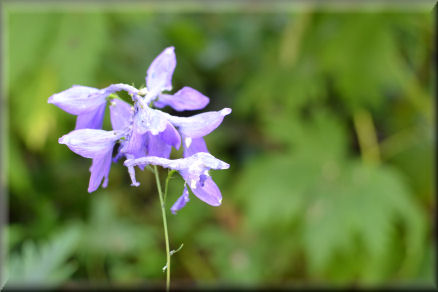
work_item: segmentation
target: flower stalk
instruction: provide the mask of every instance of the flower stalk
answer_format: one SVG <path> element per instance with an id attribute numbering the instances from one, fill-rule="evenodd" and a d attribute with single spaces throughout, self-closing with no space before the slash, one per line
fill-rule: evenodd
<path id="1" fill-rule="evenodd" d="M 166 185 L 164 197 L 163 199 L 163 196 L 161 186 L 158 170 L 156 166 L 154 164 L 153 168 L 156 181 L 159 198 L 161 207 L 162 217 L 163 222 L 164 232 L 166 251 L 166 267 L 165 265 L 166 273 L 166 291 L 169 291 L 170 287 L 170 268 L 171 270 L 170 253 L 169 240 L 167 224 L 167 220 L 165 207 L 165 203 L 164 199 L 167 196 L 167 186 L 168 178 L 166 181 Z"/>

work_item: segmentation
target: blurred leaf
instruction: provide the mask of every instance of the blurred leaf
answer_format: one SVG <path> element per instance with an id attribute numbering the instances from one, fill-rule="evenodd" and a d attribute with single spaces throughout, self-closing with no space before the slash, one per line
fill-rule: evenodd
<path id="1" fill-rule="evenodd" d="M 304 201 L 304 196 L 300 195 L 307 187 L 311 183 L 313 178 L 312 174 L 315 170 L 312 166 L 297 160 L 280 155 L 272 156 L 259 157 L 246 166 L 243 172 L 234 191 L 235 196 L 239 201 L 246 215 L 245 220 L 248 225 L 257 228 L 261 228 L 266 227 L 271 228 L 275 225 L 278 229 L 283 224 L 289 224 L 291 220 L 296 219 L 301 213 Z M 256 184 L 251 182 L 259 182 Z"/>
<path id="2" fill-rule="evenodd" d="M 8 169 L 9 177 L 8 186 L 9 190 L 15 191 L 19 194 L 23 194 L 28 192 L 31 188 L 31 173 L 27 167 L 26 162 L 22 154 L 23 152 L 17 142 L 14 136 L 9 139 L 9 143 L 8 147 L 9 151 L 8 163 L 9 171 Z"/>
<path id="3" fill-rule="evenodd" d="M 386 18 L 391 16 L 377 13 L 352 13 L 339 15 L 335 17 L 330 16 L 316 26 L 312 41 L 317 39 L 318 43 L 310 42 L 311 46 L 319 51 L 317 55 L 323 70 L 332 76 L 331 80 L 336 88 L 340 96 L 351 110 L 364 106 L 370 106 L 375 108 L 383 103 L 385 99 L 381 97 L 383 91 L 400 86 L 406 78 L 406 73 L 401 63 L 393 35 L 391 31 L 390 22 Z M 315 39 L 315 35 L 321 36 Z"/>
<path id="4" fill-rule="evenodd" d="M 90 221 L 84 230 L 85 235 L 82 237 L 80 247 L 81 251 L 87 254 L 89 253 L 106 255 L 125 254 L 133 251 L 144 245 L 150 244 L 151 237 L 153 237 L 151 230 L 145 226 L 134 224 L 126 218 L 118 214 L 116 208 L 115 204 L 106 193 L 101 192 L 89 198 L 92 200 L 90 214 Z"/>
<path id="5" fill-rule="evenodd" d="M 93 85 L 95 70 L 100 61 L 100 55 L 105 46 L 106 35 L 103 16 L 99 14 L 87 14 L 51 15 L 52 21 L 47 24 L 46 19 L 30 14 L 30 18 L 35 27 L 45 32 L 50 29 L 45 26 L 53 26 L 58 20 L 57 33 L 51 27 L 52 33 L 47 36 L 43 34 L 38 34 L 29 40 L 31 48 L 35 47 L 46 38 L 51 37 L 50 42 L 45 41 L 45 46 L 36 60 L 39 67 L 30 67 L 34 70 L 27 69 L 26 78 L 21 81 L 27 85 L 12 87 L 10 96 L 11 108 L 11 116 L 14 120 L 13 123 L 18 129 L 27 146 L 33 150 L 38 150 L 42 148 L 49 132 L 55 124 L 55 108 L 47 103 L 48 97 L 56 92 L 53 90 L 66 89 L 72 85 L 71 80 L 76 80 L 74 84 Z M 22 23 L 21 15 L 12 16 L 11 31 L 20 30 Z M 21 60 L 23 54 L 27 57 L 26 52 L 11 50 L 12 61 L 16 59 Z M 18 47 L 29 45 L 25 43 L 19 45 L 14 43 L 14 38 L 11 44 Z"/>
<path id="6" fill-rule="evenodd" d="M 13 86 L 19 86 L 20 83 L 27 82 L 29 74 L 41 63 L 41 55 L 45 55 L 47 50 L 47 46 L 51 44 L 53 40 L 53 36 L 56 31 L 57 27 L 58 18 L 49 13 L 37 13 L 15 12 L 9 14 L 9 44 L 8 49 L 10 61 L 9 72 L 10 83 Z"/>
<path id="7" fill-rule="evenodd" d="M 41 244 L 35 244 L 35 242 L 28 240 L 24 242 L 20 253 L 16 252 L 11 254 L 7 262 L 8 268 L 8 278 L 7 287 L 19 286 L 22 287 L 32 285 L 55 285 L 61 283 L 69 277 L 75 271 L 75 266 L 71 263 L 67 263 L 67 261 L 74 251 L 79 238 L 80 232 L 77 226 L 69 226 L 59 233 L 54 235 L 49 241 Z"/>
<path id="8" fill-rule="evenodd" d="M 54 88 L 57 82 L 57 77 L 55 72 L 48 67 L 44 67 L 36 79 L 32 79 L 28 82 L 28 86 L 23 90 L 16 92 L 16 96 L 15 99 L 11 100 L 11 111 L 14 124 L 17 125 L 20 136 L 25 142 L 27 147 L 33 150 L 40 150 L 45 144 L 49 132 L 56 123 L 55 117 L 54 113 L 55 109 L 47 103 L 47 98 L 51 95 L 50 88 Z"/>
<path id="9" fill-rule="evenodd" d="M 381 262 L 389 248 L 389 238 L 397 226 L 397 222 L 402 223 L 407 235 L 407 256 L 411 253 L 410 249 L 418 250 L 424 238 L 424 224 L 418 208 L 410 197 L 409 191 L 399 175 L 391 169 L 383 167 L 379 168 L 373 168 L 360 164 L 350 164 L 334 182 L 317 184 L 313 198 L 306 215 L 306 225 L 304 229 L 304 243 L 309 259 L 310 268 L 317 273 L 328 266 L 332 254 L 354 247 L 354 239 L 356 235 L 363 243 L 368 259 L 360 271 L 363 281 L 379 282 L 389 272 L 381 269 L 386 267 Z"/>
<path id="10" fill-rule="evenodd" d="M 53 46 L 48 49 L 48 60 L 57 74 L 59 79 L 59 88 L 65 89 L 73 85 L 71 80 L 75 80 L 73 84 L 89 85 L 93 85 L 96 76 L 95 74 L 97 66 L 100 65 L 102 53 L 106 46 L 108 37 L 105 17 L 99 13 L 70 13 L 62 15 L 59 25 L 59 29 Z"/>

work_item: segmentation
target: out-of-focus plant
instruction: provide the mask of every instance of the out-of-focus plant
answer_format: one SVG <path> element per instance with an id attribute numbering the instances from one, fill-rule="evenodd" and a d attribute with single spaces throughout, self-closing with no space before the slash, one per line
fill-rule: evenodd
<path id="1" fill-rule="evenodd" d="M 63 282 L 71 276 L 77 267 L 75 262 L 68 261 L 76 249 L 76 246 L 79 240 L 80 228 L 75 225 L 67 226 L 67 227 L 52 238 L 42 243 L 36 243 L 31 240 L 25 240 L 22 244 L 20 250 L 11 252 L 5 267 L 5 279 L 8 287 L 35 287 L 33 286 L 53 287 Z"/>

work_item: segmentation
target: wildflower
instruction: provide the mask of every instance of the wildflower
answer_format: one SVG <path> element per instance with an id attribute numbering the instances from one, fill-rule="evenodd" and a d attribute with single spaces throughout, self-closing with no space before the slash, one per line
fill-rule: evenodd
<path id="1" fill-rule="evenodd" d="M 107 131 L 96 129 L 78 129 L 80 130 L 75 130 L 63 136 L 59 140 L 59 144 L 66 144 L 72 151 L 81 156 L 92 159 L 92 164 L 90 168 L 91 175 L 89 183 L 88 192 L 94 192 L 98 187 L 104 179 L 102 186 L 106 187 L 108 183 L 108 175 L 110 170 L 113 148 L 117 140 L 123 137 L 124 133 L 121 131 Z"/>
<path id="2" fill-rule="evenodd" d="M 124 165 L 128 167 L 152 164 L 153 165 L 159 165 L 165 168 L 173 169 L 178 171 L 193 192 L 199 199 L 213 206 L 217 206 L 221 204 L 222 197 L 219 189 L 209 175 L 209 169 L 228 169 L 230 165 L 216 158 L 209 153 L 203 152 L 199 152 L 189 157 L 180 159 L 171 160 L 164 158 L 151 156 L 134 159 L 129 159 L 125 160 Z M 135 182 L 135 176 L 130 178 Z"/>
<path id="3" fill-rule="evenodd" d="M 51 96 L 47 102 L 54 104 L 70 114 L 77 115 L 75 130 L 61 137 L 59 143 L 67 145 L 72 151 L 81 156 L 92 159 L 90 170 L 91 174 L 88 189 L 89 193 L 95 191 L 99 186 L 106 187 L 112 161 L 116 162 L 121 157 L 126 157 L 124 164 L 128 170 L 133 186 L 140 186 L 135 177 L 135 165 L 142 169 L 148 164 L 157 165 L 178 171 L 185 181 L 183 193 L 171 207 L 171 212 L 175 214 L 189 202 L 188 186 L 199 199 L 213 206 L 221 205 L 222 198 L 221 192 L 209 174 L 210 169 L 228 169 L 230 165 L 209 154 L 203 138 L 219 126 L 226 115 L 232 113 L 230 108 L 198 114 L 190 117 L 176 117 L 151 107 L 161 108 L 169 106 L 178 111 L 203 109 L 209 102 L 209 98 L 192 88 L 184 87 L 173 95 L 164 92 L 172 90 L 172 76 L 176 66 L 176 58 L 173 47 L 168 47 L 154 59 L 146 73 L 146 88 L 137 89 L 132 86 L 124 84 L 113 84 L 103 89 L 75 85 L 66 90 Z M 163 197 L 161 189 L 159 175 L 155 167 L 154 172 L 158 188 L 158 194 L 160 199 L 166 245 L 166 264 L 162 270 L 167 270 L 166 291 L 170 289 L 170 256 L 182 248 L 170 251 L 166 214 L 164 206 L 167 193 L 167 186 Z M 134 102 L 133 106 L 109 95 L 121 90 L 128 92 Z M 112 131 L 101 130 L 102 126 L 105 110 L 109 102 Z M 184 158 L 169 160 L 172 147 L 179 149 L 182 143 L 184 148 Z M 118 152 L 113 159 L 112 155 L 117 142 L 119 143 Z"/>
<path id="4" fill-rule="evenodd" d="M 187 86 L 172 94 L 166 93 L 172 89 L 172 78 L 176 65 L 176 58 L 173 47 L 168 47 L 153 60 L 147 71 L 146 78 L 146 88 L 138 89 L 125 83 L 114 84 L 102 89 L 77 85 L 51 96 L 48 102 L 54 104 L 70 114 L 77 115 L 75 131 L 61 137 L 59 142 L 66 145 L 74 152 L 84 157 L 92 159 L 90 182 L 88 191 L 91 192 L 97 189 L 101 183 L 104 188 L 107 184 L 111 161 L 115 162 L 122 157 L 126 157 L 126 165 L 134 187 L 139 185 L 135 178 L 135 165 L 142 169 L 147 163 L 139 163 L 144 159 L 152 159 L 150 164 L 161 163 L 175 161 L 168 165 L 174 166 L 177 162 L 190 163 L 191 167 L 181 167 L 179 171 L 196 196 L 208 203 L 215 206 L 220 204 L 221 196 L 219 189 L 208 174 L 208 161 L 216 159 L 209 154 L 203 137 L 211 132 L 220 125 L 224 117 L 230 113 L 231 109 L 225 108 L 220 111 L 215 111 L 198 114 L 190 117 L 176 117 L 151 107 L 161 108 L 169 106 L 178 111 L 203 109 L 209 102 L 209 98 L 193 88 Z M 101 131 L 105 111 L 109 103 L 112 131 Z M 128 92 L 134 103 L 133 105 L 119 99 L 110 97 L 111 94 L 122 90 Z M 179 149 L 182 143 L 184 148 L 184 160 L 169 160 L 172 147 Z M 188 193 L 184 192 L 172 210 L 176 212 L 188 201 Z M 114 147 L 117 142 L 120 144 L 116 156 L 112 157 Z M 203 173 L 197 173 L 199 169 L 203 169 Z M 153 159 L 164 159 L 157 162 Z"/>

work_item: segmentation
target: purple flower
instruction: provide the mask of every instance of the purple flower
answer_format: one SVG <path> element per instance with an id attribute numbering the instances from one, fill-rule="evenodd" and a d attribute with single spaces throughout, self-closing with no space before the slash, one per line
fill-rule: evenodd
<path id="1" fill-rule="evenodd" d="M 78 115 L 75 129 L 100 129 L 102 126 L 107 99 L 110 94 L 121 90 L 125 90 L 132 95 L 136 95 L 138 91 L 136 88 L 126 84 L 113 84 L 106 88 L 100 90 L 95 88 L 83 86 L 75 85 L 68 89 L 59 93 L 53 95 L 49 98 L 48 102 L 53 104 L 71 114 Z"/>
<path id="2" fill-rule="evenodd" d="M 59 144 L 66 144 L 72 151 L 81 156 L 92 159 L 92 164 L 90 168 L 91 175 L 89 183 L 88 192 L 92 192 L 96 190 L 104 179 L 102 186 L 106 188 L 108 181 L 108 176 L 110 169 L 113 148 L 117 140 L 123 137 L 124 133 L 121 131 L 107 131 L 95 129 L 82 129 L 78 130 L 75 130 L 59 138 Z"/>
<path id="3" fill-rule="evenodd" d="M 186 158 L 171 160 L 159 157 L 145 157 L 134 159 L 127 159 L 123 164 L 128 167 L 152 164 L 153 165 L 159 165 L 166 168 L 177 170 L 189 186 L 192 191 L 199 199 L 213 206 L 217 206 L 221 204 L 222 197 L 219 189 L 209 175 L 209 169 L 228 169 L 230 165 L 216 158 L 209 153 L 204 152 L 200 152 Z M 135 182 L 135 176 L 130 178 Z"/>
<path id="4" fill-rule="evenodd" d="M 212 206 L 220 205 L 222 196 L 219 189 L 207 172 L 211 169 L 227 169 L 229 165 L 213 157 L 208 151 L 203 137 L 211 132 L 221 124 L 225 116 L 231 113 L 231 109 L 225 108 L 220 111 L 207 112 L 188 117 L 176 117 L 151 107 L 161 108 L 169 106 L 178 111 L 203 109 L 209 102 L 209 98 L 191 87 L 184 87 L 174 94 L 164 93 L 172 89 L 172 76 L 176 66 L 176 58 L 173 47 L 168 47 L 154 59 L 147 71 L 146 80 L 146 88 L 138 89 L 126 84 L 114 84 L 102 89 L 76 85 L 66 90 L 51 96 L 48 101 L 69 113 L 77 116 L 75 130 L 59 139 L 59 143 L 65 144 L 74 152 L 84 157 L 92 159 L 91 173 L 88 191 L 93 192 L 101 185 L 106 188 L 112 160 L 116 162 L 120 157 L 126 157 L 125 163 L 134 187 L 139 185 L 135 178 L 134 165 L 142 169 L 149 163 L 178 170 L 195 195 Z M 170 210 L 174 213 L 181 208 L 189 201 L 187 185 L 184 192 Z M 128 92 L 134 103 L 132 105 L 117 98 L 108 98 L 110 94 L 123 90 Z M 112 131 L 101 130 L 106 106 L 109 102 Z M 179 149 L 182 143 L 184 148 L 184 159 L 169 160 L 172 147 Z M 112 157 L 114 147 L 117 142 L 120 144 L 116 156 Z"/>

